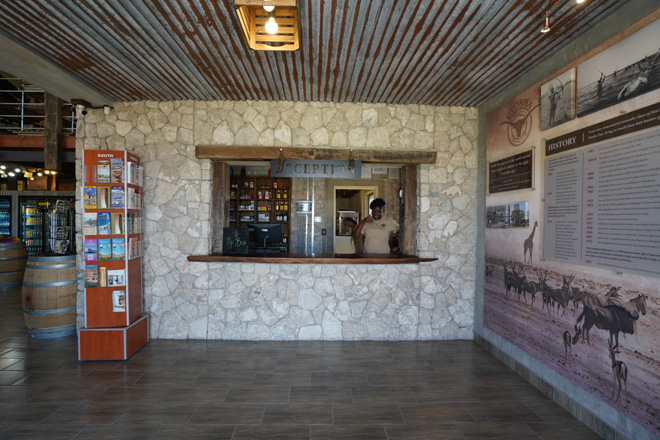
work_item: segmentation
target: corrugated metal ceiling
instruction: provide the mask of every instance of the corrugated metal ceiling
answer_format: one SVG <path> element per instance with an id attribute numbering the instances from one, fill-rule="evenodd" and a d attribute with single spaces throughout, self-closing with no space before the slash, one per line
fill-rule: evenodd
<path id="1" fill-rule="evenodd" d="M 294 52 L 257 52 L 248 48 L 231 0 L 24 0 L 0 2 L 0 32 L 115 101 L 226 100 L 315 101 L 471 106 L 479 106 L 518 77 L 625 3 L 621 0 L 588 0 L 580 6 L 572 0 L 299 0 L 301 48 Z M 546 8 L 550 16 L 552 31 L 546 34 L 539 33 Z"/>

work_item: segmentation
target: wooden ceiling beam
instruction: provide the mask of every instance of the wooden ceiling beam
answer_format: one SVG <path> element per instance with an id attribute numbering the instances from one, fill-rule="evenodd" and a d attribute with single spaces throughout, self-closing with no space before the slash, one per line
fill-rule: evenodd
<path id="1" fill-rule="evenodd" d="M 319 160 L 349 160 L 350 149 L 295 148 L 289 147 L 247 147 L 225 146 L 196 146 L 196 157 L 200 159 L 225 160 L 264 160 L 279 159 L 281 152 L 286 159 Z M 436 164 L 437 153 L 432 151 L 373 150 L 367 149 L 353 149 L 352 155 L 354 160 L 359 160 L 366 163 L 399 164 Z"/>
<path id="2" fill-rule="evenodd" d="M 18 135 L 8 134 L 6 135 L 0 135 L 0 149 L 23 149 L 28 150 L 43 149 L 45 145 L 45 135 Z M 75 150 L 75 136 L 62 136 L 62 148 L 65 150 Z"/>

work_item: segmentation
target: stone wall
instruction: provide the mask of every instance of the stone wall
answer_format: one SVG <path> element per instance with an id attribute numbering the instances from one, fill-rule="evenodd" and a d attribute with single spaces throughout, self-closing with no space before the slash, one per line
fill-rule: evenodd
<path id="1" fill-rule="evenodd" d="M 125 149 L 141 156 L 145 169 L 143 229 L 145 243 L 143 265 L 145 306 L 151 318 L 150 333 L 152 338 L 289 340 L 432 339 L 472 339 L 474 317 L 477 154 L 477 111 L 470 108 L 317 103 L 223 102 L 140 102 L 125 104 L 117 103 L 109 116 L 101 110 L 90 110 L 86 116 L 79 115 L 77 154 L 81 159 L 83 149 Z M 437 150 L 437 163 L 420 169 L 418 255 L 439 258 L 436 262 L 413 265 L 307 265 L 188 263 L 188 255 L 204 255 L 210 252 L 211 161 L 195 159 L 195 145 L 276 146 Z M 78 310 L 84 314 L 80 293 Z"/>

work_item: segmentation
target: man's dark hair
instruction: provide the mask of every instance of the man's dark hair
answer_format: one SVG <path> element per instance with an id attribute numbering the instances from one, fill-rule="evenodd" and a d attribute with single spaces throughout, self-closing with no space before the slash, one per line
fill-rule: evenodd
<path id="1" fill-rule="evenodd" d="M 370 204 L 370 209 L 379 208 L 384 208 L 386 204 L 386 202 L 381 198 L 375 198 Z"/>

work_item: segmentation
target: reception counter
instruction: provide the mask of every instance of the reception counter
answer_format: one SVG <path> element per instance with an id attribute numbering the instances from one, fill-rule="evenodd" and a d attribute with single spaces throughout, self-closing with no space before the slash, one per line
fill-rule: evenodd
<path id="1" fill-rule="evenodd" d="M 438 258 L 424 258 L 415 256 L 394 254 L 321 254 L 294 254 L 290 253 L 274 254 L 265 254 L 253 253 L 255 254 L 237 255 L 219 255 L 189 256 L 188 261 L 195 262 L 244 263 L 290 264 L 406 264 L 412 264 L 424 262 L 436 261 Z"/>

